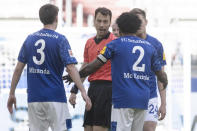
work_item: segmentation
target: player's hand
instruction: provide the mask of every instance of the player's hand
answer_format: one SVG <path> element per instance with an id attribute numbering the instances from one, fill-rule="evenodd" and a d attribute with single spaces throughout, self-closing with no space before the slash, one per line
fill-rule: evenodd
<path id="1" fill-rule="evenodd" d="M 164 119 L 166 115 L 166 106 L 165 105 L 161 105 L 158 111 L 159 120 L 158 118 L 159 122 L 160 121 Z"/>
<path id="2" fill-rule="evenodd" d="M 86 103 L 86 106 L 85 107 L 88 112 L 91 108 L 92 106 L 92 105 L 91 101 L 89 97 L 89 95 L 88 97 L 85 91 L 84 91 L 82 92 L 81 93 L 82 97 Z"/>
<path id="3" fill-rule="evenodd" d="M 10 113 L 11 115 L 13 112 L 13 104 L 15 109 L 16 109 L 16 99 L 15 95 L 9 95 L 8 101 L 7 102 L 7 106 L 8 110 Z"/>
<path id="4" fill-rule="evenodd" d="M 76 100 L 76 94 L 75 93 L 71 93 L 70 98 L 69 96 L 69 101 L 72 106 L 73 104 L 73 108 L 75 108 Z"/>
<path id="5" fill-rule="evenodd" d="M 71 77 L 69 76 L 71 75 L 66 75 L 61 78 L 66 81 L 64 82 L 69 84 L 67 85 L 70 85 L 73 81 Z"/>

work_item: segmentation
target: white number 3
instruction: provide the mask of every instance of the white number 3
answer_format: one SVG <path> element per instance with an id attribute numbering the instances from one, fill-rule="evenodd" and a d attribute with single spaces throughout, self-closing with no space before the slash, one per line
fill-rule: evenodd
<path id="1" fill-rule="evenodd" d="M 43 51 L 45 47 L 45 41 L 43 39 L 39 39 L 41 40 L 36 41 L 35 46 L 39 46 L 37 45 L 41 44 L 41 46 L 38 50 L 37 48 L 37 54 L 38 52 L 41 56 L 40 60 L 37 59 L 36 56 L 33 56 L 33 62 L 38 65 L 44 64 L 43 63 L 45 59 L 45 55 Z"/>
<path id="2" fill-rule="evenodd" d="M 138 58 L 134 64 L 133 65 L 133 70 L 135 71 L 139 71 L 144 72 L 145 70 L 145 64 L 141 64 L 143 65 L 141 67 L 137 65 L 140 63 L 144 56 L 144 49 L 140 46 L 135 46 L 132 51 L 132 53 L 135 53 L 137 49 L 138 50 L 140 51 L 140 54 Z"/>

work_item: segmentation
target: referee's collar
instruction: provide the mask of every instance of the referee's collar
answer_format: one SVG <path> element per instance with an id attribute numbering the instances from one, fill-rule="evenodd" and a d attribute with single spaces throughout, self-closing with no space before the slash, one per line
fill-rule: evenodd
<path id="1" fill-rule="evenodd" d="M 104 39 L 108 39 L 110 35 L 110 32 L 108 32 L 105 36 L 101 38 L 96 38 L 95 36 L 94 40 L 96 44 L 98 44 Z"/>

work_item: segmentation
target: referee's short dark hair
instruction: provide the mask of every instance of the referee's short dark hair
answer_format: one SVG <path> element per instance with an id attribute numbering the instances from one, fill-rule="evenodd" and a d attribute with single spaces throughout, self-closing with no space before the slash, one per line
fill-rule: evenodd
<path id="1" fill-rule="evenodd" d="M 129 12 L 125 12 L 123 13 L 117 18 L 116 23 L 118 24 L 119 30 L 123 33 L 135 33 L 139 30 L 141 25 L 141 21 L 139 17 L 136 15 Z"/>
<path id="2" fill-rule="evenodd" d="M 109 15 L 110 16 L 110 20 L 111 22 L 112 14 L 111 10 L 108 9 L 104 7 L 100 7 L 96 9 L 95 12 L 95 20 L 98 13 L 100 13 L 105 16 Z"/>
<path id="3" fill-rule="evenodd" d="M 46 4 L 42 6 L 39 11 L 39 16 L 40 20 L 44 25 L 51 24 L 54 22 L 58 14 L 59 9 L 58 8 L 57 6 L 50 4 Z"/>

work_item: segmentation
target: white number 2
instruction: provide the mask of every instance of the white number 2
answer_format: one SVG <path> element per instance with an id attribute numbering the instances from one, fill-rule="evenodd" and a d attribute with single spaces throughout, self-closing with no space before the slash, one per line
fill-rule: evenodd
<path id="1" fill-rule="evenodd" d="M 144 56 L 144 49 L 140 46 L 135 46 L 132 51 L 132 53 L 135 53 L 137 49 L 138 50 L 140 51 L 140 54 L 138 58 L 134 64 L 133 65 L 133 70 L 135 71 L 139 71 L 144 72 L 145 70 L 145 64 L 142 64 L 142 66 L 138 66 L 139 62 L 140 63 Z"/>
<path id="2" fill-rule="evenodd" d="M 41 46 L 38 50 L 37 48 L 37 54 L 38 52 L 41 56 L 40 60 L 37 59 L 36 56 L 33 56 L 33 62 L 38 65 L 44 64 L 43 63 L 45 59 L 45 55 L 43 51 L 45 47 L 45 41 L 43 39 L 39 39 L 41 40 L 36 41 L 35 46 L 39 46 L 37 45 L 41 44 Z"/>

